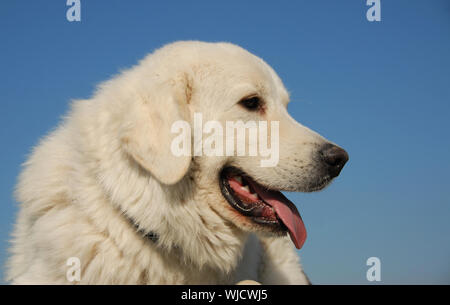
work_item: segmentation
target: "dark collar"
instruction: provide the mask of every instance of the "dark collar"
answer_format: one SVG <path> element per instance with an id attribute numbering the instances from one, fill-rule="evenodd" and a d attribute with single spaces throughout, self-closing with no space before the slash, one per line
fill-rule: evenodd
<path id="1" fill-rule="evenodd" d="M 133 218 L 129 217 L 124 213 L 123 214 L 125 217 L 136 230 L 136 232 L 146 239 L 150 240 L 153 244 L 157 245 L 159 241 L 160 237 L 161 236 L 157 233 L 153 231 L 148 232 L 140 227 L 138 223 Z M 173 249 L 179 251 L 180 251 L 181 248 L 177 245 L 173 245 Z"/>
<path id="2" fill-rule="evenodd" d="M 159 235 L 157 233 L 153 232 L 150 232 L 143 235 L 143 236 L 151 241 L 156 244 L 159 240 Z"/>
<path id="3" fill-rule="evenodd" d="M 137 230 L 137 232 L 145 238 L 156 244 L 159 240 L 159 234 L 156 234 L 158 233 L 152 231 L 148 232 L 147 232 L 139 227 L 139 225 L 133 218 L 127 217 L 125 214 L 125 216 L 129 221 L 133 227 Z"/>

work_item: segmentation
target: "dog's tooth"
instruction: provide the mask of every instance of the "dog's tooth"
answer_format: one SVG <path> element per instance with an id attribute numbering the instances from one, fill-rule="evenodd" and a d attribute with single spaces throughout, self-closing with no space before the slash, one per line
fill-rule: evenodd
<path id="1" fill-rule="evenodd" d="M 235 176 L 234 179 L 242 185 L 243 181 L 242 182 L 242 177 L 240 176 Z"/>
<path id="2" fill-rule="evenodd" d="M 240 188 L 250 193 L 249 187 L 247 184 L 246 186 L 243 186 Z"/>

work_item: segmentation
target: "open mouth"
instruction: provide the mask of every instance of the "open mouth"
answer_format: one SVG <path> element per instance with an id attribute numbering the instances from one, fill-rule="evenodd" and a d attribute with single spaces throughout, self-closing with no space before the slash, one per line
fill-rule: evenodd
<path id="1" fill-rule="evenodd" d="M 271 190 L 264 186 L 256 182 L 250 177 L 236 168 L 232 167 L 227 167 L 221 173 L 220 181 L 222 193 L 232 207 L 241 214 L 248 217 L 254 222 L 260 225 L 268 227 L 277 232 L 284 232 L 288 231 L 291 238 L 297 249 L 300 249 L 303 245 L 307 236 L 305 227 L 301 217 L 295 205 L 289 200 L 278 190 Z"/>

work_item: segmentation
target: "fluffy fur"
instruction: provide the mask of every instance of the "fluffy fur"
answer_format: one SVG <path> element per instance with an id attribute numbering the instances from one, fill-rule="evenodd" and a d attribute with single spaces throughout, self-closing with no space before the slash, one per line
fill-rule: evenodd
<path id="1" fill-rule="evenodd" d="M 224 165 L 233 165 L 243 169 L 257 181 L 272 188 L 290 191 L 312 191 L 323 187 L 329 180 L 320 181 L 313 154 L 326 140 L 293 120 L 286 112 L 288 94 L 275 72 L 261 59 L 234 45 L 226 43 L 177 42 L 152 53 L 137 65 L 102 85 L 91 99 L 75 101 L 68 115 L 57 129 L 41 141 L 25 164 L 17 187 L 16 196 L 21 205 L 14 232 L 6 280 L 16 284 L 66 284 L 67 260 L 74 256 L 81 260 L 81 284 L 232 284 L 242 280 L 253 280 L 266 284 L 307 284 L 308 280 L 302 270 L 293 244 L 287 236 L 275 236 L 254 224 L 231 208 L 219 191 L 218 174 Z M 171 122 L 182 119 L 191 122 L 194 112 L 202 112 L 204 120 L 280 120 L 280 162 L 276 168 L 260 168 L 258 157 L 174 157 L 169 150 L 172 137 L 170 130 Z M 247 112 L 236 104 L 242 97 L 255 92 L 263 97 L 267 104 L 264 116 Z M 156 244 L 143 237 L 143 232 L 157 232 L 161 237 Z"/>

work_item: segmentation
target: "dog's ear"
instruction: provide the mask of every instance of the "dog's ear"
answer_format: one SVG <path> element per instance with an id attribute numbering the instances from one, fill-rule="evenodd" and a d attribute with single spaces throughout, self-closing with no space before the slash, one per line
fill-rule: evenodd
<path id="1" fill-rule="evenodd" d="M 121 139 L 128 154 L 146 170 L 152 174 L 155 178 L 164 184 L 171 185 L 176 183 L 184 177 L 190 167 L 191 156 L 187 154 L 180 156 L 176 156 L 171 150 L 171 144 L 173 140 L 177 135 L 171 132 L 172 124 L 177 121 L 182 121 L 189 122 L 189 117 L 188 104 L 190 100 L 190 85 L 185 78 L 162 83 L 149 85 L 143 92 L 152 92 L 148 94 L 140 94 L 131 104 L 131 109 L 127 109 L 127 119 L 122 129 Z M 190 132 L 185 140 L 191 144 Z"/>

